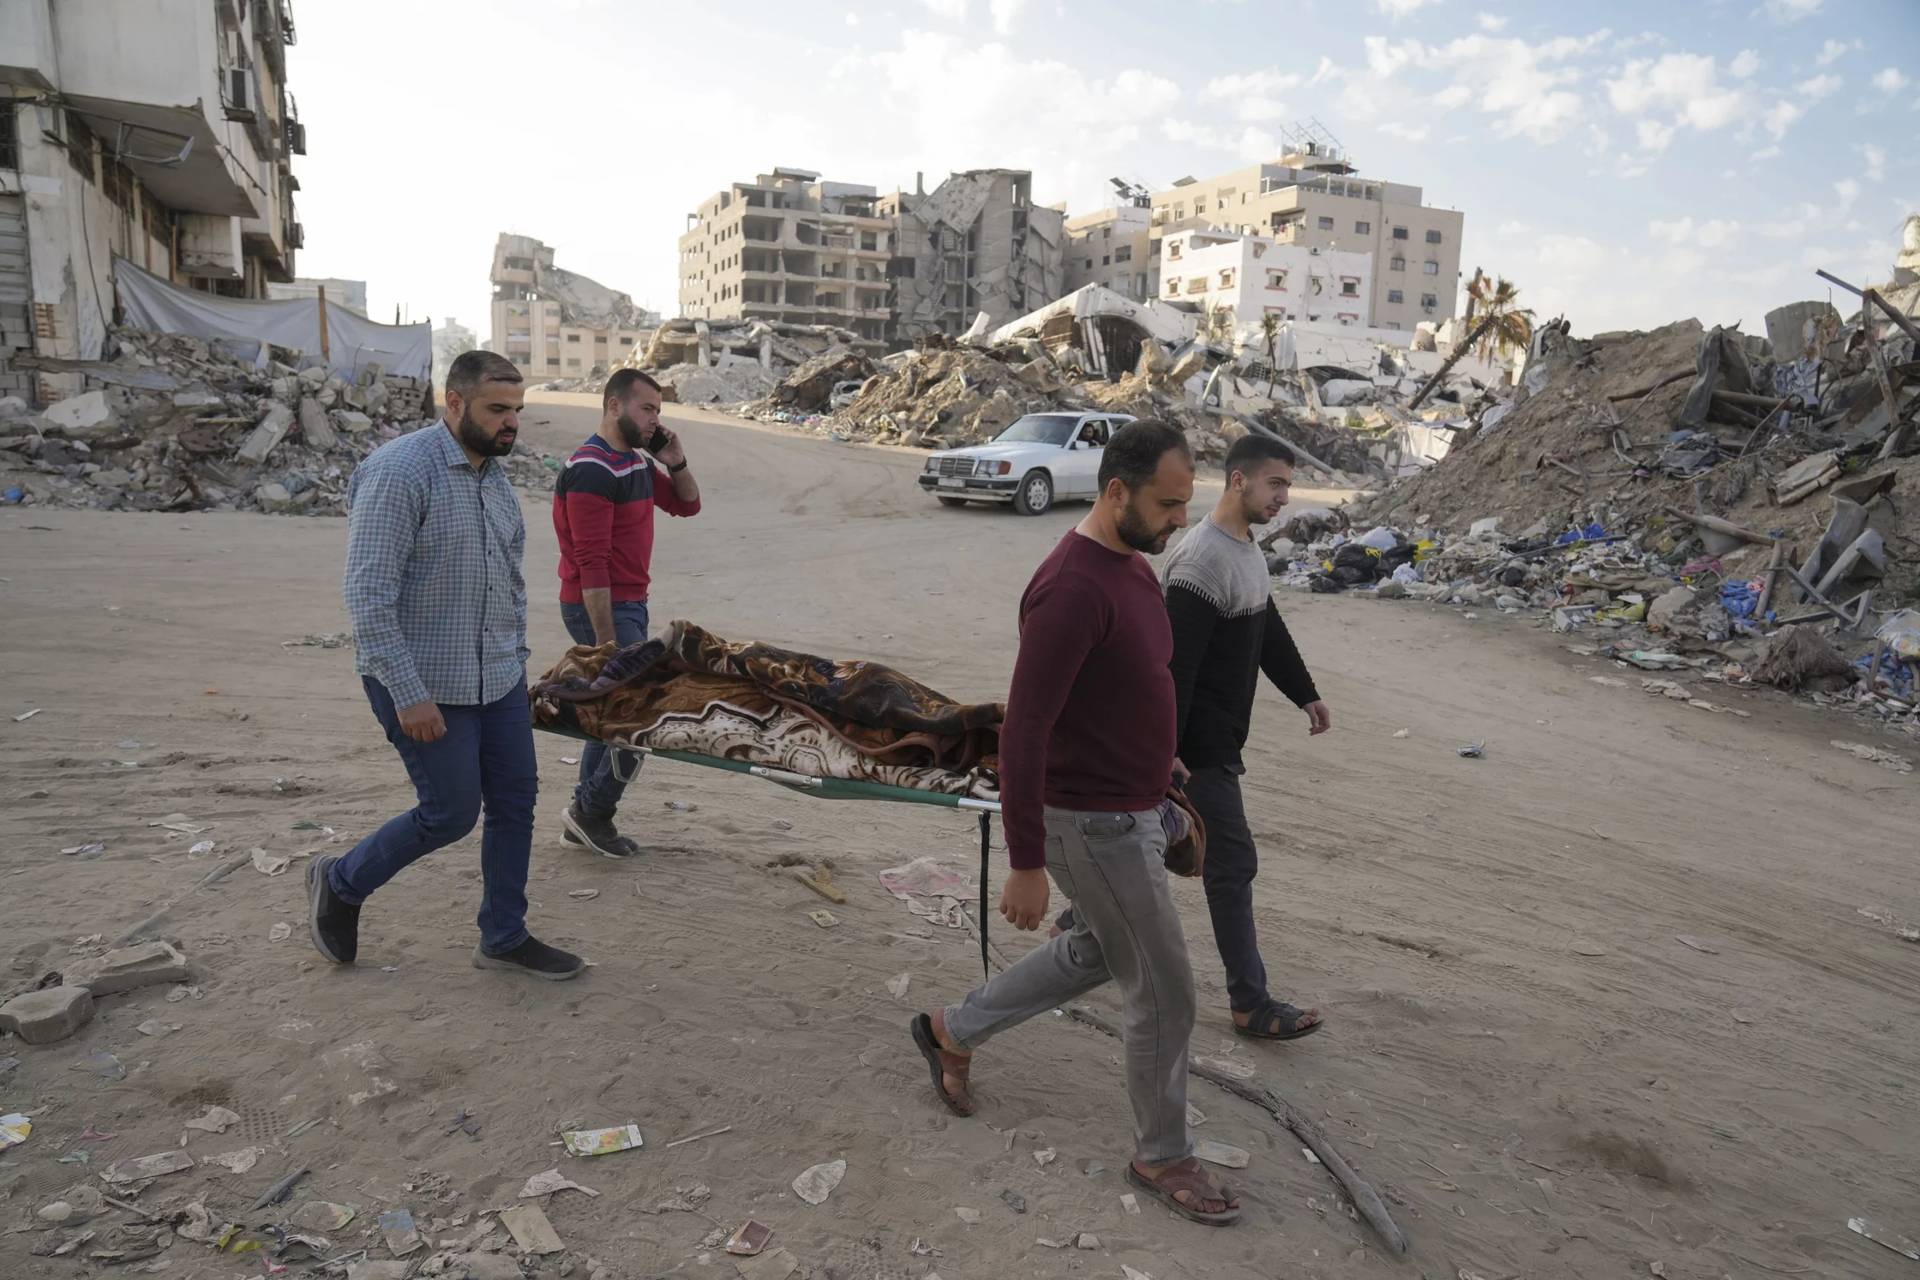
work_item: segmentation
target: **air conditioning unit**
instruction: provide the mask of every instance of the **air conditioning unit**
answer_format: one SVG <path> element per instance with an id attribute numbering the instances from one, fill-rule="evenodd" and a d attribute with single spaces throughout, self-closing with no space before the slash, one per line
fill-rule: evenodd
<path id="1" fill-rule="evenodd" d="M 299 155 L 307 155 L 307 139 L 304 124 L 296 120 L 286 120 L 285 125 L 285 142 L 289 153 Z"/>
<path id="2" fill-rule="evenodd" d="M 250 121 L 255 118 L 251 76 L 246 68 L 228 68 L 225 72 L 226 82 L 225 86 L 226 94 L 224 104 L 226 118 L 231 120 Z"/>
<path id="3" fill-rule="evenodd" d="M 287 240 L 289 247 L 293 249 L 299 249 L 304 247 L 304 229 L 302 223 L 294 222 L 288 226 Z"/>

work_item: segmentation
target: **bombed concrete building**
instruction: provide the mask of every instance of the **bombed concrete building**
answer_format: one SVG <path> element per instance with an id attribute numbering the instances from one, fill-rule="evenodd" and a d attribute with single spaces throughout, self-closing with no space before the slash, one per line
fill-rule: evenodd
<path id="1" fill-rule="evenodd" d="M 617 366 L 648 340 L 660 319 L 635 304 L 630 296 L 554 264 L 554 250 L 535 238 L 502 232 L 496 243 L 490 278 L 493 286 L 492 335 L 487 348 L 507 357 L 528 374 L 536 378 L 583 377 Z"/>
<path id="2" fill-rule="evenodd" d="M 875 187 L 822 180 L 815 171 L 778 167 L 750 182 L 737 182 L 707 199 L 688 219 L 688 228 L 679 241 L 679 315 L 692 320 L 760 320 L 798 325 L 834 325 L 852 330 L 871 351 L 884 348 L 891 316 L 887 270 L 895 236 L 894 222 L 878 212 L 879 197 Z"/>
<path id="3" fill-rule="evenodd" d="M 895 227 L 895 252 L 887 267 L 892 283 L 892 346 L 904 346 L 936 333 L 954 337 L 966 332 L 981 312 L 996 327 L 1060 297 L 1065 288 L 1065 215 L 1063 209 L 1032 204 L 1032 174 L 1026 170 L 986 169 L 954 173 L 934 191 L 895 192 L 880 201 L 879 210 Z"/>

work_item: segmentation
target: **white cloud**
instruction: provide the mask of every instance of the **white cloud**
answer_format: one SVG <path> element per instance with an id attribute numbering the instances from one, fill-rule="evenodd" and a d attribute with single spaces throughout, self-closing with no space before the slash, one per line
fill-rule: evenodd
<path id="1" fill-rule="evenodd" d="M 1299 86 L 1301 78 L 1296 74 L 1267 71 L 1220 76 L 1210 79 L 1199 95 L 1202 100 L 1229 103 L 1234 106 L 1240 119 L 1247 121 L 1267 122 L 1285 119 L 1292 114 L 1279 94 Z"/>
<path id="2" fill-rule="evenodd" d="M 1338 68 L 1330 56 L 1322 55 L 1314 73 L 1308 83 L 1312 85 L 1320 84 L 1337 74 Z"/>
<path id="3" fill-rule="evenodd" d="M 1583 73 L 1570 62 L 1611 38 L 1604 29 L 1586 37 L 1559 37 L 1535 45 L 1521 39 L 1476 34 L 1431 47 L 1418 41 L 1395 43 L 1383 37 L 1368 37 L 1363 41 L 1372 78 L 1365 87 L 1373 93 L 1402 79 L 1408 68 L 1448 72 L 1453 83 L 1432 100 L 1448 108 L 1473 103 L 1480 112 L 1497 117 L 1494 131 L 1501 136 L 1525 136 L 1540 144 L 1556 140 L 1587 114 L 1586 102 L 1576 88 Z M 1364 109 L 1364 103 L 1344 103 Z"/>
<path id="4" fill-rule="evenodd" d="M 1737 54 L 1730 64 L 1730 72 L 1736 79 L 1747 79 L 1756 74 L 1764 64 L 1758 54 L 1750 48 Z"/>
<path id="5" fill-rule="evenodd" d="M 989 10 L 995 32 L 1001 35 L 1009 35 L 1020 13 L 1026 6 L 1028 0 L 989 0 Z"/>
<path id="6" fill-rule="evenodd" d="M 1860 194 L 1861 185 L 1856 179 L 1848 178 L 1839 181 L 1834 184 L 1834 190 L 1840 201 L 1842 212 L 1850 210 Z"/>
<path id="7" fill-rule="evenodd" d="M 1413 125 L 1401 122 L 1391 122 L 1381 126 L 1381 132 L 1411 142 L 1423 142 L 1430 136 L 1430 128 L 1425 125 Z"/>
<path id="8" fill-rule="evenodd" d="M 848 11 L 845 15 L 845 21 L 847 26 L 852 27 L 858 27 L 860 24 L 860 15 L 854 11 Z"/>
<path id="9" fill-rule="evenodd" d="M 1473 96 L 1473 91 L 1469 86 L 1462 84 L 1454 84 L 1434 95 L 1433 100 L 1435 104 L 1447 109 L 1453 109 L 1466 104 Z"/>
<path id="10" fill-rule="evenodd" d="M 1627 63 L 1616 78 L 1606 82 L 1608 99 L 1616 110 L 1632 116 L 1658 111 L 1672 111 L 1678 122 L 1705 132 L 1725 127 L 1751 112 L 1756 104 L 1746 88 L 1721 84 L 1717 59 L 1707 55 L 1685 53 L 1664 55 L 1657 60 L 1641 59 Z"/>
<path id="11" fill-rule="evenodd" d="M 1640 120 L 1637 125 L 1637 135 L 1640 146 L 1644 151 L 1657 154 L 1666 150 L 1676 133 L 1675 128 L 1652 120 Z"/>
<path id="12" fill-rule="evenodd" d="M 1859 147 L 1865 163 L 1865 175 L 1868 181 L 1878 183 L 1885 179 L 1887 154 L 1884 148 L 1872 143 L 1865 143 Z"/>
<path id="13" fill-rule="evenodd" d="M 1865 48 L 1863 42 L 1858 39 L 1845 41 L 1829 38 L 1824 43 L 1816 58 L 1816 65 L 1823 67 L 1830 65 L 1849 52 Z"/>
<path id="14" fill-rule="evenodd" d="M 1671 221 L 1654 220 L 1648 223 L 1648 233 L 1651 237 L 1676 244 L 1685 243 L 1692 235 L 1694 224 L 1690 216 Z"/>
<path id="15" fill-rule="evenodd" d="M 1440 2 L 1440 0 L 1374 0 L 1374 5 L 1379 12 L 1397 21 L 1413 14 L 1421 9 Z"/>
<path id="16" fill-rule="evenodd" d="M 1778 22 L 1788 23 L 1797 22 L 1813 16 L 1823 8 L 1824 0 L 1767 0 L 1763 8 L 1769 17 Z"/>
<path id="17" fill-rule="evenodd" d="M 921 0 L 925 7 L 936 16 L 953 21 L 964 21 L 967 16 L 971 0 Z"/>
<path id="18" fill-rule="evenodd" d="M 1789 101 L 1783 100 L 1778 102 L 1766 111 L 1763 117 L 1763 123 L 1770 136 L 1776 140 L 1782 139 L 1791 127 L 1804 113 L 1804 109 Z"/>
<path id="19" fill-rule="evenodd" d="M 1755 162 L 1762 162 L 1777 158 L 1783 154 L 1783 148 L 1778 145 L 1771 145 L 1754 152 L 1749 159 Z"/>
<path id="20" fill-rule="evenodd" d="M 1477 15 L 1477 23 L 1481 31 L 1488 33 L 1498 33 L 1506 28 L 1509 22 L 1507 17 L 1486 12 L 1482 12 Z"/>
<path id="21" fill-rule="evenodd" d="M 1896 67 L 1887 67 L 1872 77 L 1875 87 L 1890 94 L 1897 92 L 1904 88 L 1908 82 L 1904 73 Z"/>
<path id="22" fill-rule="evenodd" d="M 1168 117 L 1162 123 L 1162 133 L 1169 140 L 1182 145 L 1230 153 L 1240 160 L 1251 161 L 1271 160 L 1281 149 L 1281 140 L 1269 131 L 1250 125 L 1238 131 L 1188 119 Z"/>
<path id="23" fill-rule="evenodd" d="M 1799 93 L 1810 101 L 1818 102 L 1841 90 L 1845 82 L 1840 76 L 1828 73 L 1819 75 L 1798 83 L 1795 87 Z"/>

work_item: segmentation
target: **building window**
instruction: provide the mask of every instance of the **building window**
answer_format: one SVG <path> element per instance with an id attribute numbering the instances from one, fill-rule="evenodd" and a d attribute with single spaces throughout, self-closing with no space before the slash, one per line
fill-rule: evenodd
<path id="1" fill-rule="evenodd" d="M 1433 244 L 1438 244 L 1442 243 L 1442 232 L 1438 230 L 1428 230 L 1425 234 L 1426 243 Z"/>
<path id="2" fill-rule="evenodd" d="M 5 107 L 0 109 L 0 170 L 18 170 L 20 166 L 20 153 L 17 128 L 17 110 L 10 100 Z"/>
<path id="3" fill-rule="evenodd" d="M 94 136 L 85 124 L 73 113 L 69 112 L 65 114 L 67 142 L 67 154 L 71 166 L 87 182 L 95 182 L 94 155 Z"/>
<path id="4" fill-rule="evenodd" d="M 1341 296 L 1352 298 L 1359 296 L 1359 282 L 1357 278 L 1349 277 L 1342 277 Z"/>
<path id="5" fill-rule="evenodd" d="M 1173 207 L 1173 216 L 1175 221 L 1180 221 L 1185 219 L 1186 215 L 1184 202 L 1176 203 Z"/>
<path id="6" fill-rule="evenodd" d="M 1396 226 L 1392 228 L 1392 238 L 1396 240 L 1407 240 L 1409 236 L 1408 228 L 1401 226 Z"/>
<path id="7" fill-rule="evenodd" d="M 1183 248 L 1183 242 L 1179 241 L 1171 241 L 1167 247 L 1167 255 L 1169 259 L 1178 261 L 1181 257 Z"/>
<path id="8" fill-rule="evenodd" d="M 1397 255 L 1390 259 L 1390 269 L 1397 271 L 1404 271 L 1406 267 L 1406 259 L 1402 256 Z"/>
<path id="9" fill-rule="evenodd" d="M 878 251 L 878 238 L 876 232 L 861 232 L 860 246 L 863 251 Z"/>
<path id="10" fill-rule="evenodd" d="M 1103 255 L 1101 260 L 1103 266 L 1109 266 L 1112 262 L 1112 255 Z"/>
<path id="11" fill-rule="evenodd" d="M 1114 250 L 1113 259 L 1115 263 L 1123 263 L 1131 261 L 1131 245 L 1121 245 Z"/>
<path id="12" fill-rule="evenodd" d="M 1423 274 L 1430 276 L 1437 276 L 1439 272 L 1439 263 L 1432 260 L 1427 260 L 1423 265 Z"/>
<path id="13" fill-rule="evenodd" d="M 1356 221 L 1355 226 L 1355 234 L 1367 235 L 1371 233 L 1371 225 L 1369 221 Z"/>
<path id="14" fill-rule="evenodd" d="M 1430 310 L 1436 308 L 1438 300 L 1435 294 L 1428 293 L 1421 296 L 1421 305 Z"/>
<path id="15" fill-rule="evenodd" d="M 627 347 L 634 345 L 634 339 L 629 336 L 624 336 L 620 338 L 620 345 Z"/>
<path id="16" fill-rule="evenodd" d="M 1109 226 L 1101 228 L 1103 241 L 1111 240 L 1112 228 Z"/>
<path id="17" fill-rule="evenodd" d="M 1388 304 L 1400 304 L 1404 302 L 1404 292 L 1398 289 L 1388 290 L 1387 297 Z"/>
<path id="18" fill-rule="evenodd" d="M 1219 287 L 1223 289 L 1232 288 L 1235 282 L 1235 270 L 1230 268 L 1219 270 Z"/>
<path id="19" fill-rule="evenodd" d="M 1318 229 L 1325 231 L 1330 231 L 1334 229 L 1335 221 L 1331 216 L 1322 216 L 1317 219 Z"/>
<path id="20" fill-rule="evenodd" d="M 1283 269 L 1268 269 L 1267 274 L 1267 288 L 1271 290 L 1282 290 L 1286 289 L 1287 271 Z"/>
<path id="21" fill-rule="evenodd" d="M 1191 278 L 1187 283 L 1186 293 L 1190 295 L 1200 294 L 1206 292 L 1207 282 L 1204 276 Z"/>
<path id="22" fill-rule="evenodd" d="M 1180 277 L 1168 277 L 1164 282 L 1164 291 L 1169 296 L 1173 296 L 1179 294 L 1182 282 Z"/>
<path id="23" fill-rule="evenodd" d="M 1090 271 L 1093 266 L 1093 261 L 1091 257 L 1084 259 L 1084 268 Z"/>
<path id="24" fill-rule="evenodd" d="M 566 335 L 566 341 L 569 343 L 579 343 L 581 340 L 580 335 L 576 333 L 571 333 Z"/>

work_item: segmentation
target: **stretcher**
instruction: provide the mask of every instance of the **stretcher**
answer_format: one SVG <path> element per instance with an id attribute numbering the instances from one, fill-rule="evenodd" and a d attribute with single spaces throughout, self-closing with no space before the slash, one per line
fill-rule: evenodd
<path id="1" fill-rule="evenodd" d="M 977 815 L 980 843 L 978 920 L 983 968 L 991 977 L 987 937 L 988 890 L 993 817 L 1003 812 L 1000 802 L 962 795 L 942 793 L 866 781 L 818 777 L 748 762 L 676 750 L 614 745 L 573 730 L 551 725 L 535 724 L 537 730 L 602 746 L 609 750 L 707 768 L 756 778 L 813 798 L 830 800 L 871 801 L 924 805 L 968 812 Z"/>

